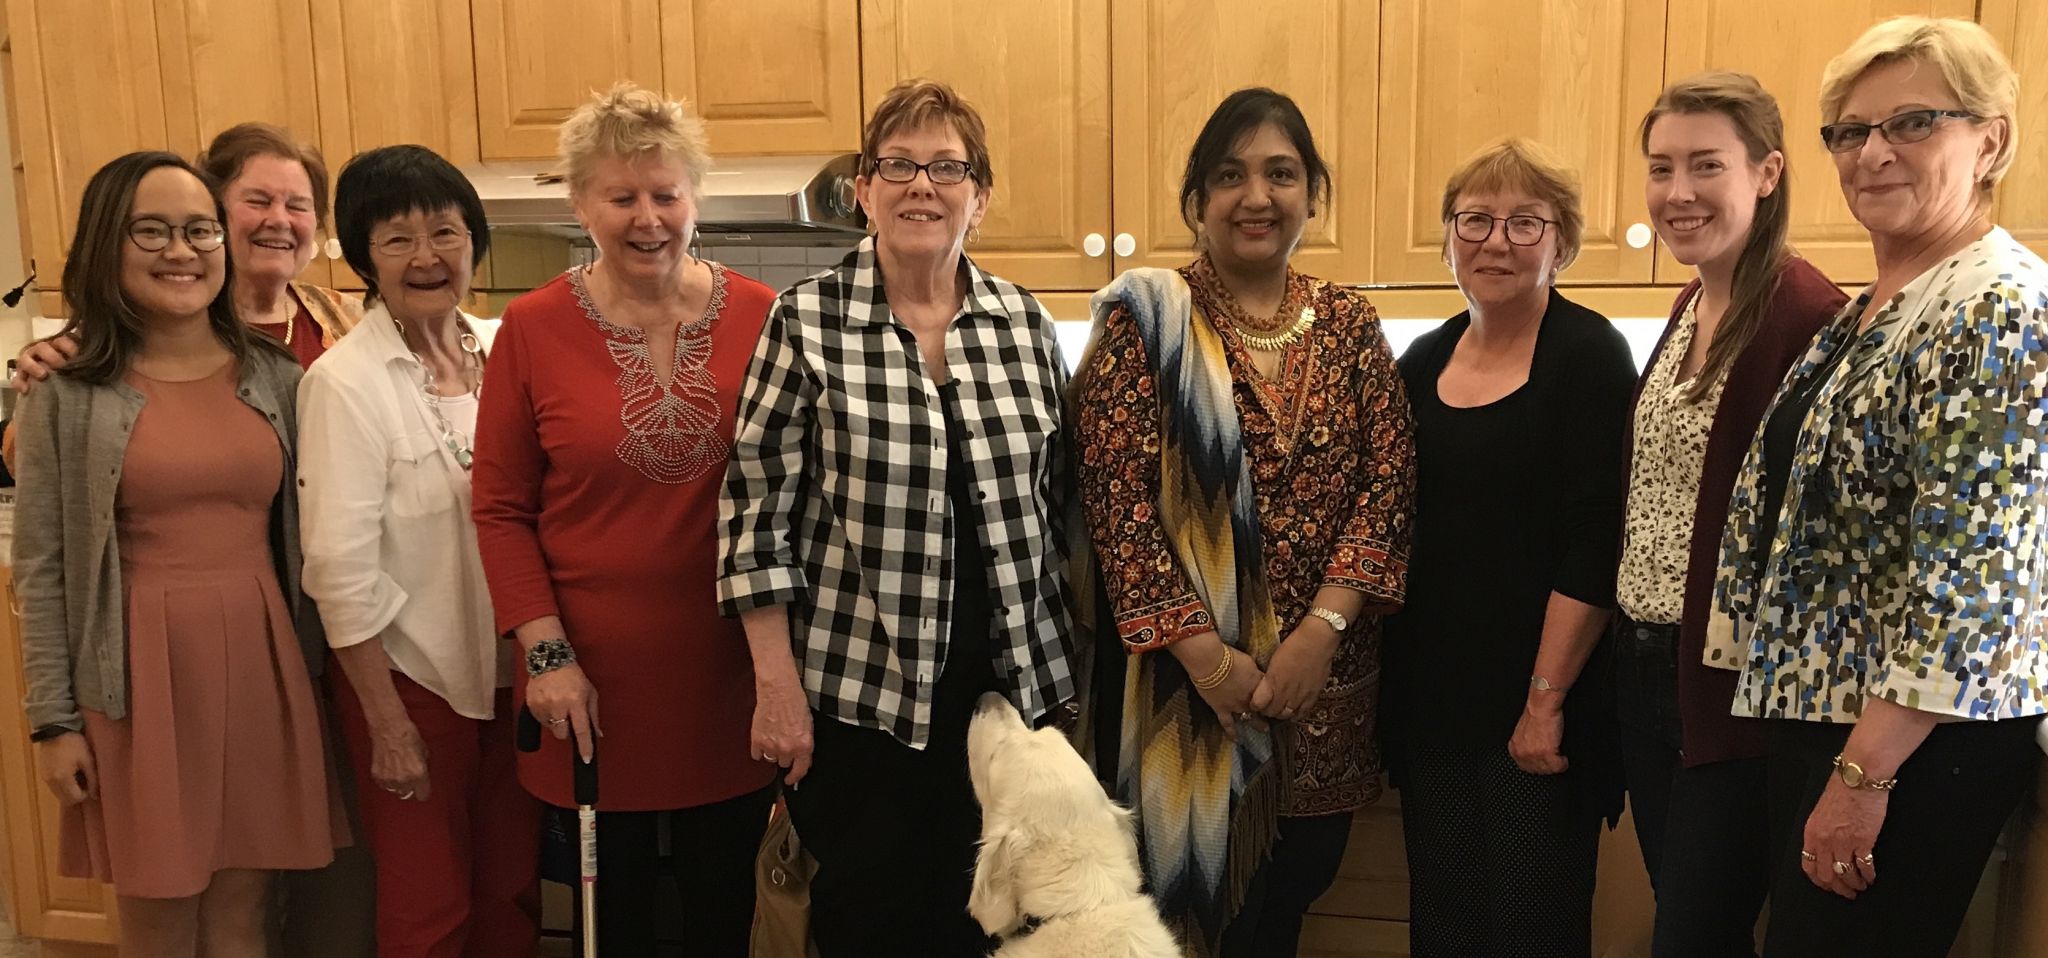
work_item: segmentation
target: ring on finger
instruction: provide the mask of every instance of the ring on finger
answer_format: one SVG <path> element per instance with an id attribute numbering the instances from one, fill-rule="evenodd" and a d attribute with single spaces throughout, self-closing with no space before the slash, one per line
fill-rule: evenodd
<path id="1" fill-rule="evenodd" d="M 1817 856 L 1812 852 L 1805 850 L 1800 850 L 1801 859 L 1807 862 L 1817 862 Z"/>
<path id="2" fill-rule="evenodd" d="M 558 727 L 568 722 L 567 718 L 556 718 L 549 721 L 548 724 L 552 727 Z"/>
<path id="3" fill-rule="evenodd" d="M 397 795 L 399 800 L 410 800 L 414 798 L 416 793 L 409 790 Z"/>
<path id="4" fill-rule="evenodd" d="M 1846 863 L 1836 860 L 1833 864 L 1833 871 L 1838 876 L 1843 876 L 1848 873 L 1850 866 Z"/>
<path id="5" fill-rule="evenodd" d="M 1857 862 L 1867 867 L 1874 867 L 1874 852 L 1861 856 L 1856 859 Z"/>

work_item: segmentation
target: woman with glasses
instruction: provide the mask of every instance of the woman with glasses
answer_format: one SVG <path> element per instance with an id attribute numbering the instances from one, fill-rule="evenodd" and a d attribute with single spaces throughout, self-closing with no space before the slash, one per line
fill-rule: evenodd
<path id="1" fill-rule="evenodd" d="M 745 636 L 716 604 L 716 524 L 738 397 L 772 294 L 763 285 L 691 253 L 702 183 L 710 165 L 703 123 L 682 104 L 622 83 L 579 107 L 560 127 L 560 151 L 574 212 L 599 249 L 596 263 L 568 271 L 508 305 L 485 382 L 475 460 L 473 514 L 496 622 L 495 633 L 515 638 L 517 696 L 549 732 L 538 752 L 519 756 L 519 777 L 529 791 L 554 809 L 574 808 L 571 758 L 603 751 L 597 843 L 605 878 L 598 885 L 598 936 L 607 954 L 655 954 L 658 878 L 672 866 L 693 956 L 744 958 L 754 911 L 753 863 L 767 822 L 775 768 L 750 752 L 748 737 L 755 695 Z"/>
<path id="2" fill-rule="evenodd" d="M 377 871 L 376 939 L 382 958 L 528 954 L 537 946 L 540 805 L 517 784 L 508 649 L 496 634 L 468 505 L 480 383 L 497 323 L 468 316 L 459 308 L 490 241 L 481 203 L 468 181 L 447 161 L 420 146 L 393 146 L 361 153 L 343 168 L 337 186 L 338 233 L 345 259 L 364 281 L 371 306 L 360 325 L 312 367 L 299 388 L 305 589 L 317 600 L 337 667 L 327 670 Z"/>
<path id="3" fill-rule="evenodd" d="M 60 865 L 65 874 L 110 882 L 119 899 L 120 953 L 133 956 L 260 955 L 267 949 L 264 905 L 273 871 L 324 867 L 347 834 L 333 790 L 309 666 L 323 645 L 312 604 L 301 592 L 295 468 L 297 363 L 278 343 L 250 331 L 233 310 L 222 203 L 205 174 L 171 153 L 134 153 L 107 164 L 87 184 L 62 283 L 77 352 L 65 368 L 23 400 L 14 566 L 21 607 L 26 706 L 40 775 L 62 804 Z"/>
<path id="4" fill-rule="evenodd" d="M 1049 315 L 1027 291 L 979 269 L 963 249 L 987 209 L 994 181 L 981 116 L 944 84 L 911 81 L 886 93 L 864 131 L 857 193 L 874 231 L 837 267 L 789 288 L 774 303 L 746 381 L 722 506 L 720 605 L 744 624 L 756 691 L 750 747 L 759 759 L 786 768 L 791 820 L 819 864 L 811 890 L 813 940 L 825 957 L 913 955 L 958 958 L 986 953 L 987 939 L 967 910 L 981 817 L 967 772 L 966 732 L 977 697 L 1001 693 L 1032 723 L 1044 720 L 1075 693 L 1067 642 L 1064 520 L 1068 503 L 1061 392 L 1067 379 Z"/>
<path id="5" fill-rule="evenodd" d="M 235 269 L 229 295 L 237 315 L 253 329 L 279 341 L 307 368 L 359 321 L 362 306 L 355 296 L 297 280 L 317 253 L 318 231 L 327 224 L 329 173 L 320 151 L 297 141 L 287 129 L 251 121 L 233 126 L 215 135 L 196 163 L 222 185 L 228 255 Z M 361 845 L 338 850 L 333 865 L 312 872 L 287 872 L 279 890 L 280 933 L 276 950 L 305 958 L 362 958 L 374 954 L 372 864 Z M 78 341 L 61 335 L 30 343 L 19 356 L 13 387 L 24 393 L 70 361 Z M 354 818 L 355 797 L 346 776 L 341 797 Z M 316 659 L 316 678 L 325 663 Z"/>
<path id="6" fill-rule="evenodd" d="M 1386 736 L 1402 807 L 1411 885 L 1411 946 L 1416 956 L 1588 955 L 1599 821 L 1620 811 L 1618 764 L 1611 750 L 1612 703 L 1600 668 L 1590 664 L 1612 609 L 1626 463 L 1624 431 L 1636 371 L 1624 339 L 1605 318 L 1560 296 L 1554 282 L 1579 251 L 1583 225 L 1578 189 L 1570 176 L 1533 143 L 1514 138 L 1483 149 L 1453 173 L 1443 193 L 1444 256 L 1470 308 L 1412 343 L 1399 362 L 1414 412 L 1418 467 L 1416 533 L 1406 606 L 1389 627 Z"/>
<path id="7" fill-rule="evenodd" d="M 2003 825 L 2029 788 L 2042 761 L 2034 737 L 2048 704 L 2048 618 L 2042 614 L 2048 547 L 2048 265 L 1990 220 L 1997 186 L 2015 158 L 2018 77 L 1987 32 L 1971 21 L 1899 18 L 1876 25 L 1828 65 L 1822 79 L 1822 131 L 1851 211 L 1871 235 L 1878 276 L 1825 327 L 1783 383 L 1735 483 L 1714 600 L 1733 626 L 1708 631 L 1707 663 L 1737 670 L 1733 713 L 1769 720 L 1771 814 L 1784 840 L 1774 847 L 1766 955 L 1873 954 L 1914 958 L 1947 954 Z"/>

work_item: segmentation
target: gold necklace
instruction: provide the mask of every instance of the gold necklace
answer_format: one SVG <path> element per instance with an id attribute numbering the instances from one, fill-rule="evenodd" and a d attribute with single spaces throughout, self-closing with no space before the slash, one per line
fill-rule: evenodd
<path id="1" fill-rule="evenodd" d="M 1249 347 L 1258 351 L 1279 351 L 1299 341 L 1313 326 L 1317 318 L 1313 307 L 1304 305 L 1291 323 L 1277 330 L 1258 332 L 1232 318 L 1231 324 L 1236 335 Z"/>

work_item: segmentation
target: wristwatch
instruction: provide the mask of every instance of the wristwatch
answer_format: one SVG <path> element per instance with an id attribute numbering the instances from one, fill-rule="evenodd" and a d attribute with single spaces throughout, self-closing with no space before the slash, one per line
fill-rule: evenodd
<path id="1" fill-rule="evenodd" d="M 1562 693 L 1568 691 L 1567 687 L 1559 686 L 1552 683 L 1546 678 L 1540 675 L 1532 675 L 1530 681 L 1530 687 L 1536 691 L 1557 692 Z"/>
<path id="2" fill-rule="evenodd" d="M 535 677 L 557 670 L 574 662 L 576 658 L 573 649 L 565 638 L 552 638 L 535 643 L 526 653 L 526 667 L 529 677 Z"/>
<path id="3" fill-rule="evenodd" d="M 1880 779 L 1869 776 L 1858 763 L 1845 760 L 1842 754 L 1838 754 L 1833 761 L 1833 767 L 1847 788 L 1862 790 L 1891 791 L 1896 787 L 1898 781 L 1896 777 L 1888 779 Z"/>
<path id="4" fill-rule="evenodd" d="M 1320 606 L 1315 606 L 1308 611 L 1308 615 L 1321 619 L 1328 623 L 1340 637 L 1348 630 L 1349 623 L 1346 617 L 1336 611 Z"/>

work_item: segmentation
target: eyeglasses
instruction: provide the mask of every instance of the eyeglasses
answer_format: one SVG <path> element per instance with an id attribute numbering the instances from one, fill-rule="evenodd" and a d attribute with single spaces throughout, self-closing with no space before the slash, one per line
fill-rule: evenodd
<path id="1" fill-rule="evenodd" d="M 137 247 L 147 252 L 159 252 L 168 248 L 174 236 L 181 237 L 190 248 L 197 252 L 211 252 L 221 248 L 225 240 L 224 229 L 219 221 L 208 219 L 192 220 L 182 226 L 176 226 L 157 218 L 140 218 L 131 222 L 128 228 L 128 236 Z"/>
<path id="2" fill-rule="evenodd" d="M 1820 133 L 1825 146 L 1831 153 L 1845 153 L 1857 151 L 1864 146 L 1873 130 L 1879 131 L 1890 144 L 1907 144 L 1929 139 L 1942 119 L 1977 119 L 1977 115 L 1964 111 L 1937 109 L 1925 109 L 1902 112 L 1876 124 L 1853 122 L 1841 122 L 1822 126 Z"/>
<path id="3" fill-rule="evenodd" d="M 468 230 L 451 226 L 441 226 L 429 234 L 394 234 L 374 242 L 373 249 L 380 255 L 392 258 L 410 257 L 416 253 L 422 240 L 434 251 L 448 252 L 462 249 L 468 242 L 471 235 Z"/>
<path id="4" fill-rule="evenodd" d="M 1505 237 L 1510 244 L 1518 246 L 1533 246 L 1538 244 L 1549 226 L 1555 225 L 1553 221 L 1530 214 L 1519 214 L 1507 217 L 1496 217 L 1480 211 L 1465 211 L 1452 214 L 1455 235 L 1464 242 L 1484 243 L 1492 236 L 1496 223 L 1505 223 Z"/>
<path id="5" fill-rule="evenodd" d="M 874 162 L 875 174 L 885 181 L 899 184 L 912 182 L 920 171 L 924 171 L 934 185 L 956 185 L 970 178 L 973 172 L 973 166 L 965 161 L 950 159 L 940 159 L 921 164 L 904 157 L 881 157 Z"/>

